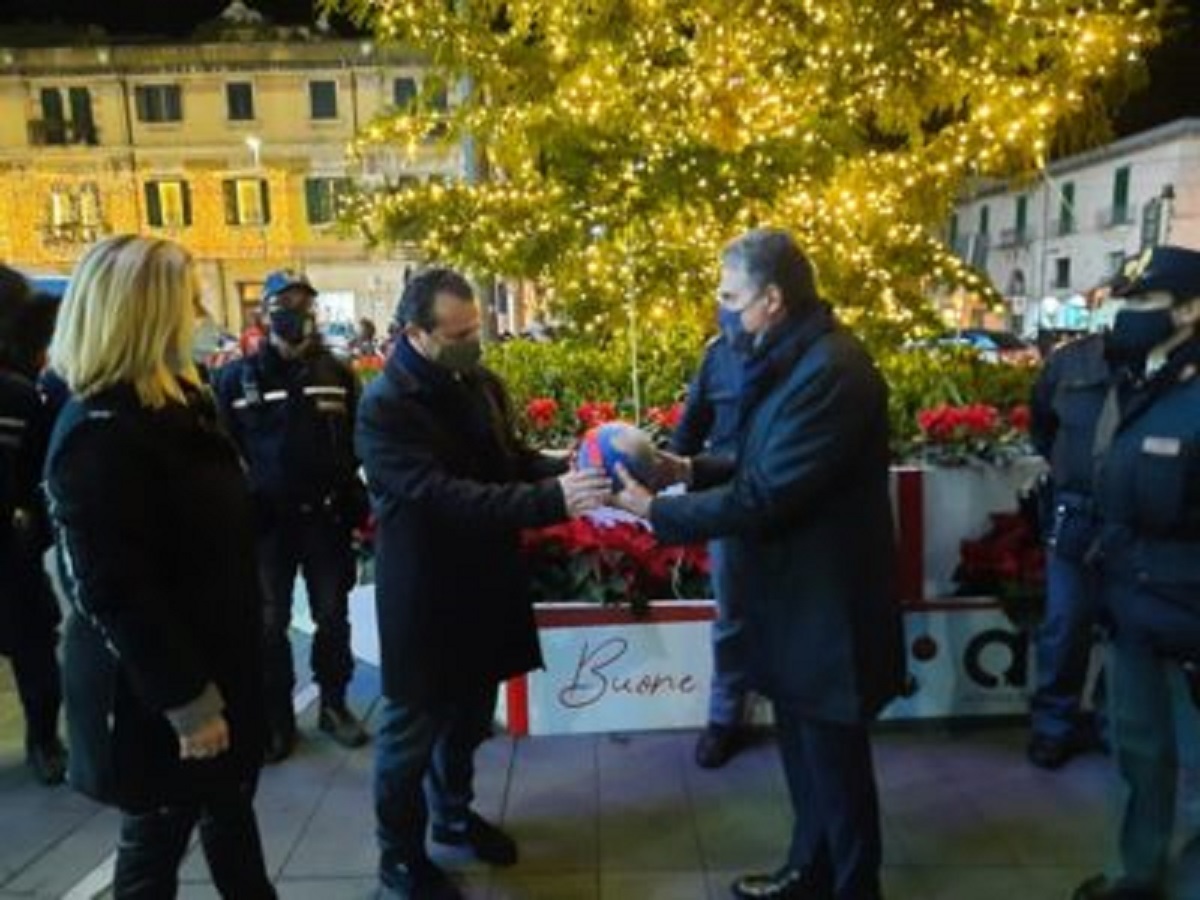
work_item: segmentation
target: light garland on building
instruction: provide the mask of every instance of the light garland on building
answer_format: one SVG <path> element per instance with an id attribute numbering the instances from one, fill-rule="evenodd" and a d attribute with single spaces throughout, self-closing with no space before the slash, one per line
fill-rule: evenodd
<path id="1" fill-rule="evenodd" d="M 471 135 L 485 151 L 491 178 L 475 183 L 425 183 L 360 194 L 348 215 L 376 242 L 417 241 L 427 255 L 482 273 L 533 279 L 552 294 L 561 314 L 594 331 L 620 327 L 630 303 L 668 319 L 707 311 L 715 280 L 714 254 L 723 242 L 751 225 L 776 223 L 795 231 L 818 264 L 825 290 L 850 317 L 883 318 L 905 330 L 920 323 L 935 285 L 992 293 L 986 277 L 956 258 L 937 233 L 968 178 L 1012 178 L 1037 171 L 1066 139 L 1103 133 L 1108 105 L 1136 81 L 1145 52 L 1161 38 L 1162 7 L 1133 0 L 1000 0 L 984 4 L 826 0 L 761 0 L 753 5 L 716 0 L 511 0 L 502 4 L 480 0 L 326 0 L 325 9 L 346 11 L 386 41 L 403 41 L 427 52 L 452 83 L 468 78 L 473 91 L 448 117 L 417 109 L 372 121 L 353 149 L 360 154 L 386 144 L 414 154 L 441 121 L 444 142 Z"/>

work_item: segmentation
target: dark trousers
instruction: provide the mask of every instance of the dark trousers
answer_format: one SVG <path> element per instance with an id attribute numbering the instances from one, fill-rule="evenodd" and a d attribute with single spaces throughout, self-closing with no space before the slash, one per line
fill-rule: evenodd
<path id="1" fill-rule="evenodd" d="M 1093 643 L 1099 603 L 1095 576 L 1082 563 L 1063 558 L 1051 550 L 1047 556 L 1046 614 L 1036 634 L 1036 688 L 1031 701 L 1031 722 L 1034 733 L 1052 740 L 1064 741 L 1076 736 L 1083 724 L 1081 705 Z M 1096 714 L 1098 730 L 1104 731 L 1103 680 L 1097 683 Z"/>
<path id="2" fill-rule="evenodd" d="M 1148 643 L 1119 634 L 1110 645 L 1107 670 L 1114 757 L 1119 778 L 1113 805 L 1118 814 L 1117 857 L 1112 874 L 1125 886 L 1157 890 L 1172 889 L 1170 896 L 1188 900 L 1200 897 L 1200 825 L 1195 784 L 1180 774 L 1200 770 L 1200 713 L 1192 701 L 1178 662 L 1157 655 Z M 1179 792 L 1184 792 L 1183 816 L 1177 819 Z M 1178 855 L 1170 860 L 1173 842 Z M 1137 600 L 1132 591 L 1124 599 Z"/>
<path id="3" fill-rule="evenodd" d="M 879 878 L 882 856 L 878 802 L 868 731 L 865 726 L 835 724 L 806 718 L 778 703 L 775 712 L 780 750 L 795 819 L 788 863 L 795 869 L 810 869 L 818 885 L 831 889 L 836 900 L 879 900 L 881 893 Z"/>
<path id="4" fill-rule="evenodd" d="M 290 510 L 276 514 L 274 527 L 260 540 L 260 566 L 265 595 L 264 625 L 266 698 L 270 715 L 291 717 L 291 700 L 295 678 L 289 635 L 294 587 L 297 573 L 304 575 L 310 612 L 316 628 L 309 658 L 314 676 L 324 698 L 341 699 L 353 674 L 347 597 L 355 579 L 355 565 L 349 530 L 328 512 Z"/>
<path id="5" fill-rule="evenodd" d="M 267 875 L 261 842 L 252 804 L 255 786 L 230 786 L 227 793 L 193 804 L 166 806 L 143 812 L 123 812 L 114 879 L 114 897 L 118 900 L 167 900 L 176 896 L 178 889 L 178 870 L 186 851 L 193 828 L 199 824 L 201 843 L 214 884 L 221 896 L 233 900 L 275 900 L 276 894 Z"/>
<path id="6" fill-rule="evenodd" d="M 60 669 L 56 654 L 60 613 L 43 568 L 40 554 L 32 547 L 20 548 L 14 544 L 0 550 L 0 629 L 4 638 L 4 650 L 11 660 L 16 685 L 26 721 L 27 741 L 42 743 L 55 736 L 62 699 Z"/>
<path id="7" fill-rule="evenodd" d="M 459 700 L 420 705 L 384 698 L 375 740 L 376 760 L 374 787 L 377 830 L 383 872 L 425 858 L 425 830 L 431 816 L 435 825 L 455 829 L 465 826 L 473 797 L 474 752 L 490 734 L 496 698 L 496 686 L 488 683 L 474 695 Z"/>

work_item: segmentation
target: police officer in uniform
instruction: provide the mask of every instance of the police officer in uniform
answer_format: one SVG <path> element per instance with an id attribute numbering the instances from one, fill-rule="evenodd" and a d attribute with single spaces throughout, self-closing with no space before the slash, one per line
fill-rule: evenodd
<path id="1" fill-rule="evenodd" d="M 1200 824 L 1188 821 L 1176 865 L 1169 865 L 1180 769 L 1200 765 L 1197 668 L 1200 664 L 1200 331 L 1200 251 L 1165 246 L 1155 248 L 1127 266 L 1113 293 L 1129 300 L 1116 317 L 1108 344 L 1124 363 L 1107 395 L 1097 426 L 1095 442 L 1095 495 L 1103 528 L 1091 554 L 1099 568 L 1102 602 L 1113 624 L 1107 667 L 1112 740 L 1120 787 L 1116 858 L 1109 874 L 1091 879 L 1077 890 L 1075 900 L 1194 900 L 1200 896 Z"/>
<path id="2" fill-rule="evenodd" d="M 742 583 L 729 559 L 725 540 L 709 541 L 711 579 L 718 612 L 712 626 L 713 675 L 710 693 L 708 723 L 698 738 L 694 753 L 695 762 L 702 768 L 720 768 L 737 752 L 741 740 L 748 678 L 745 665 Z M 735 327 L 730 320 L 738 314 L 722 309 L 718 311 L 721 331 L 708 345 L 699 371 L 689 386 L 683 415 L 670 440 L 671 451 L 691 458 L 702 452 L 730 459 L 736 456 L 741 382 L 744 357 L 734 346 Z"/>
<path id="3" fill-rule="evenodd" d="M 0 650 L 10 658 L 26 722 L 26 760 L 38 781 L 51 785 L 64 781 L 66 754 L 58 735 L 58 717 L 61 704 L 60 674 L 56 653 L 59 612 L 42 567 L 42 555 L 51 542 L 39 486 L 52 421 L 35 383 L 50 334 L 34 335 L 28 325 L 42 316 L 35 300 L 25 279 L 13 270 L 0 265 Z"/>
<path id="4" fill-rule="evenodd" d="M 1028 760 L 1043 769 L 1058 769 L 1077 753 L 1097 745 L 1101 726 L 1082 713 L 1081 708 L 1098 609 L 1094 578 L 1084 559 L 1098 528 L 1092 495 L 1092 452 L 1096 424 L 1108 388 L 1110 373 L 1104 334 L 1092 334 L 1061 346 L 1050 355 L 1035 385 L 1031 403 L 1031 435 L 1036 449 L 1050 464 L 1052 507 L 1047 536 L 1047 610 L 1036 637 L 1037 683 L 1031 705 L 1032 736 L 1027 749 Z"/>
<path id="5" fill-rule="evenodd" d="M 287 757 L 295 746 L 296 728 L 291 696 L 295 683 L 288 632 L 296 572 L 303 572 L 312 617 L 316 626 L 311 655 L 312 672 L 321 692 L 319 728 L 345 747 L 360 747 L 369 738 L 361 723 L 346 705 L 346 690 L 353 673 L 347 598 L 356 576 L 351 531 L 366 514 L 365 490 L 358 478 L 353 438 L 358 391 L 355 375 L 323 346 L 316 328 L 314 301 L 317 293 L 303 274 L 285 270 L 272 273 L 265 282 L 263 300 L 269 335 L 257 351 L 224 367 L 216 376 L 218 398 L 225 419 L 244 456 L 261 515 L 260 561 L 265 591 L 265 684 L 269 732 L 265 759 L 274 763 Z"/>

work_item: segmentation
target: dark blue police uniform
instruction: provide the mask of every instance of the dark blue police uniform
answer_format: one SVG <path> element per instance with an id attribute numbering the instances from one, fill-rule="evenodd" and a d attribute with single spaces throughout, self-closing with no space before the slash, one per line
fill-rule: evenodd
<path id="1" fill-rule="evenodd" d="M 1047 607 L 1036 640 L 1037 685 L 1031 701 L 1032 739 L 1028 750 L 1031 761 L 1046 768 L 1056 768 L 1095 739 L 1092 724 L 1080 713 L 1098 609 L 1094 578 L 1083 560 L 1099 526 L 1092 495 L 1093 448 L 1095 429 L 1108 388 L 1110 373 L 1103 335 L 1091 335 L 1061 346 L 1049 358 L 1033 389 L 1031 433 L 1035 447 L 1050 463 L 1053 496 L 1052 515 L 1048 524 Z"/>
<path id="2" fill-rule="evenodd" d="M 356 577 L 351 532 L 365 514 L 365 491 L 358 477 L 352 440 L 358 397 L 357 381 L 352 371 L 321 346 L 300 358 L 286 359 L 268 342 L 255 354 L 228 364 L 216 374 L 216 387 L 222 412 L 245 459 L 260 518 L 260 561 L 265 592 L 265 689 L 272 736 L 268 756 L 285 755 L 294 727 L 291 696 L 295 678 L 288 634 L 294 582 L 298 571 L 304 575 L 310 609 L 316 627 L 310 661 L 324 707 L 344 707 L 345 692 L 353 672 L 347 597 Z"/>

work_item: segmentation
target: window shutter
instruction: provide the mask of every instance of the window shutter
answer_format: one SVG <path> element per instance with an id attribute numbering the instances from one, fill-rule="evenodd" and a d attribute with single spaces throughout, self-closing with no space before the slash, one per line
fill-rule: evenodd
<path id="1" fill-rule="evenodd" d="M 158 182 L 148 181 L 144 186 L 147 222 L 150 227 L 163 227 L 163 221 Z"/>
<path id="2" fill-rule="evenodd" d="M 262 224 L 265 225 L 271 221 L 269 199 L 269 186 L 266 179 L 259 179 L 261 198 Z"/>
<path id="3" fill-rule="evenodd" d="M 180 181 L 182 199 L 183 219 L 183 225 L 189 228 L 192 224 L 192 213 L 190 193 L 190 184 L 186 181 Z"/>
<path id="4" fill-rule="evenodd" d="M 62 122 L 64 118 L 64 108 L 61 93 L 57 88 L 42 88 L 40 94 L 42 113 L 42 117 L 47 123 L 54 122 Z"/>
<path id="5" fill-rule="evenodd" d="M 229 225 L 235 225 L 240 224 L 240 213 L 238 203 L 236 182 L 233 180 L 225 180 L 223 183 L 223 190 L 225 206 L 225 222 Z"/>
<path id="6" fill-rule="evenodd" d="M 165 97 L 164 100 L 165 114 L 164 119 L 167 121 L 180 121 L 182 117 L 181 88 L 177 85 L 169 85 L 164 88 Z"/>
<path id="7" fill-rule="evenodd" d="M 319 180 L 315 178 L 307 178 L 305 182 L 305 192 L 308 224 L 321 224 L 326 221 L 321 208 L 321 185 Z"/>
<path id="8" fill-rule="evenodd" d="M 135 100 L 136 114 L 139 121 L 144 122 L 151 121 L 149 103 L 149 89 L 145 86 L 137 86 L 135 89 Z"/>

